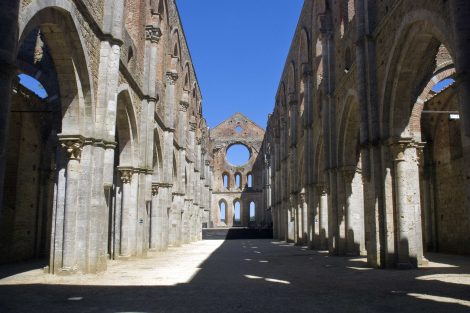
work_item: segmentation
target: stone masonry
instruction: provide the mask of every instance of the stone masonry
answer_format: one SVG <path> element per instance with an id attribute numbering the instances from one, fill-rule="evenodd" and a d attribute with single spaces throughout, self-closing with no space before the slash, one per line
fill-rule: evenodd
<path id="1" fill-rule="evenodd" d="M 423 253 L 429 251 L 470 254 L 470 116 L 469 112 L 470 86 L 468 75 L 470 68 L 470 2 L 455 0 L 446 1 L 422 0 L 414 1 L 306 0 L 303 8 L 278 89 L 274 111 L 270 116 L 263 144 L 271 160 L 270 171 L 274 233 L 276 238 L 327 250 L 333 255 L 367 255 L 368 263 L 376 267 L 414 267 L 427 263 Z M 447 79 L 446 89 L 435 89 L 435 84 Z"/>
<path id="2" fill-rule="evenodd" d="M 122 0 L 80 1 L 64 0 L 15 0 L 0 2 L 1 40 L 0 47 L 0 204 L 0 262 L 5 263 L 43 257 L 49 257 L 48 273 L 57 274 L 94 273 L 106 270 L 108 259 L 144 258 L 149 250 L 157 251 L 200 240 L 203 220 L 209 213 L 212 181 L 208 143 L 208 129 L 202 113 L 202 98 L 177 10 L 175 0 L 128 1 Z M 18 74 L 26 74 L 38 80 L 48 93 L 44 100 L 18 84 Z"/>
<path id="3" fill-rule="evenodd" d="M 265 227 L 269 225 L 271 220 L 267 205 L 268 192 L 266 188 L 265 165 L 263 158 L 262 144 L 264 136 L 264 130 L 244 115 L 240 113 L 236 113 L 221 123 L 216 127 L 210 130 L 210 141 L 213 157 L 213 172 L 214 178 L 211 208 L 211 225 L 215 227 L 237 226 L 250 227 Z M 239 143 L 249 149 L 250 157 L 247 163 L 239 166 L 231 164 L 226 158 L 228 148 Z M 225 210 L 225 221 L 221 220 L 221 210 Z M 240 211 L 235 214 L 235 208 L 237 203 Z M 250 209 L 254 211 L 254 215 L 250 220 Z M 239 214 L 239 220 L 233 218 Z"/>

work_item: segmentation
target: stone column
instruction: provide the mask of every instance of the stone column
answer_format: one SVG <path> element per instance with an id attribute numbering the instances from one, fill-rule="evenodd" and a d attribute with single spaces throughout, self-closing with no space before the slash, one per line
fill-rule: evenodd
<path id="1" fill-rule="evenodd" d="M 137 222 L 137 208 L 133 206 L 132 196 L 133 192 L 132 180 L 133 180 L 134 169 L 129 167 L 118 167 L 121 176 L 122 188 L 122 197 L 121 220 L 121 238 L 120 257 L 124 257 L 124 258 L 132 256 L 134 249 L 133 250 L 134 243 L 132 239 L 134 237 L 136 228 L 135 225 Z"/>
<path id="2" fill-rule="evenodd" d="M 151 208 L 150 231 L 150 237 L 149 242 L 150 240 L 149 246 L 150 250 L 156 250 L 158 251 L 162 249 L 162 237 L 163 219 L 162 212 L 161 208 L 162 206 L 159 195 L 159 184 L 155 183 L 152 183 L 152 199 Z"/>
<path id="3" fill-rule="evenodd" d="M 292 242 L 296 242 L 296 231 L 295 222 L 296 216 L 295 212 L 297 207 L 297 195 L 295 194 L 291 194 L 288 204 L 287 217 L 288 228 L 287 231 L 287 241 Z"/>
<path id="4" fill-rule="evenodd" d="M 162 228 L 161 232 L 162 240 L 162 251 L 167 249 L 169 245 L 170 220 L 171 209 L 171 203 L 172 199 L 171 194 L 172 184 L 160 184 L 159 190 L 160 200 L 161 205 L 160 210 L 162 217 Z"/>
<path id="5" fill-rule="evenodd" d="M 319 198 L 319 248 L 322 250 L 327 250 L 329 246 L 329 219 L 328 212 L 329 214 L 328 203 L 328 190 L 325 184 L 317 184 L 317 191 Z"/>
<path id="6" fill-rule="evenodd" d="M 170 71 L 166 73 L 166 79 L 167 77 L 166 84 L 165 96 L 166 98 L 165 105 L 164 122 L 168 128 L 174 130 L 175 128 L 175 123 L 174 119 L 175 119 L 174 113 L 175 107 L 174 109 L 175 103 L 175 85 L 178 78 L 178 73 L 176 72 Z"/>
<path id="7" fill-rule="evenodd" d="M 345 211 L 346 233 L 346 253 L 352 255 L 366 255 L 364 231 L 365 226 L 364 223 L 364 201 L 363 194 L 362 175 L 360 169 L 354 167 L 347 167 L 343 168 L 343 174 L 345 182 L 345 188 L 346 204 Z"/>
<path id="8" fill-rule="evenodd" d="M 308 200 L 307 213 L 307 241 L 308 247 L 311 249 L 318 249 L 319 245 L 318 243 L 319 237 L 319 207 L 317 203 L 319 198 L 314 185 L 310 183 L 307 187 L 307 192 L 306 196 Z"/>
<path id="9" fill-rule="evenodd" d="M 337 197 L 337 187 L 338 183 L 337 174 L 337 169 L 328 169 L 329 186 L 328 191 L 329 191 L 328 200 L 328 220 L 329 238 L 328 237 L 329 248 L 328 249 L 331 254 L 338 254 L 340 245 L 339 240 L 340 233 L 339 232 L 339 225 L 338 223 L 339 219 Z"/>
<path id="10" fill-rule="evenodd" d="M 336 204 L 337 202 L 338 234 L 339 234 L 338 239 L 339 244 L 337 254 L 342 255 L 346 254 L 347 238 L 347 232 L 346 227 L 347 212 L 347 208 L 346 183 L 346 179 L 344 169 L 344 167 L 339 169 L 336 176 L 337 177 Z"/>
<path id="11" fill-rule="evenodd" d="M 306 196 L 305 192 L 301 192 L 299 198 L 299 205 L 301 216 L 301 236 L 300 240 L 302 245 L 307 245 L 308 241 L 308 220 L 307 205 Z"/>
<path id="12" fill-rule="evenodd" d="M 409 139 L 401 139 L 391 145 L 394 156 L 395 170 L 394 177 L 397 231 L 397 266 L 400 268 L 411 268 L 423 264 L 424 259 L 423 254 L 421 223 L 421 214 L 418 161 L 417 145 Z"/>
<path id="13" fill-rule="evenodd" d="M 18 24 L 19 0 L 0 1 L 0 28 L 2 31 L 2 39 L 0 42 L 0 99 L 2 99 L 0 102 L 0 216 L 2 212 L 5 171 L 6 153 L 9 124 L 10 112 L 12 89 L 14 81 L 17 80 L 16 75 L 16 65 L 15 67 L 17 49 L 18 35 Z"/>
<path id="14" fill-rule="evenodd" d="M 66 178 L 65 197 L 63 229 L 62 264 L 58 274 L 65 274 L 77 272 L 79 269 L 77 263 L 77 253 L 84 253 L 84 251 L 77 251 L 76 245 L 77 235 L 77 216 L 79 209 L 78 197 L 79 195 L 79 183 L 81 171 L 80 163 L 82 150 L 83 150 L 83 139 L 81 138 L 65 137 L 61 139 L 61 145 L 66 150 L 68 157 L 66 172 Z"/>
<path id="15" fill-rule="evenodd" d="M 300 201 L 299 202 L 301 196 L 297 195 L 298 201 L 296 201 L 294 208 L 295 223 L 294 227 L 295 231 L 295 242 L 298 246 L 302 244 L 302 233 L 303 229 L 302 227 L 303 223 L 302 218 L 303 217 L 302 210 L 302 205 Z"/>

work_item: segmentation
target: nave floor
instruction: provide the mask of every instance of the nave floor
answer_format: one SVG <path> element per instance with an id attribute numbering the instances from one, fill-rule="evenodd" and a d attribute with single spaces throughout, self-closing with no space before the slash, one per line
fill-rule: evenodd
<path id="1" fill-rule="evenodd" d="M 172 312 L 310 312 L 414 312 L 443 312 L 447 313 L 470 312 L 470 257 L 429 254 L 429 267 L 413 270 L 377 270 L 368 268 L 364 258 L 350 257 L 331 257 L 325 252 L 312 251 L 305 248 L 271 240 L 254 239 L 250 240 L 207 240 L 158 253 L 152 252 L 144 259 L 110 262 L 108 272 L 98 275 L 88 275 L 60 277 L 43 274 L 38 263 L 31 262 L 13 265 L 0 266 L 0 312 L 46 312 L 50 313 L 101 312 L 117 313 L 126 312 L 149 313 Z"/>

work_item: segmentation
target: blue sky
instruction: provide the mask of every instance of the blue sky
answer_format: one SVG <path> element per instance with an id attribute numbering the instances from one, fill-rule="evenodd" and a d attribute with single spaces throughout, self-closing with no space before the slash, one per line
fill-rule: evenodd
<path id="1" fill-rule="evenodd" d="M 239 0 L 235 1 L 217 0 L 177 0 L 182 22 L 203 97 L 203 113 L 210 127 L 214 127 L 236 112 L 242 112 L 262 127 L 266 128 L 267 116 L 273 109 L 275 96 L 285 62 L 303 4 L 303 0 Z"/>

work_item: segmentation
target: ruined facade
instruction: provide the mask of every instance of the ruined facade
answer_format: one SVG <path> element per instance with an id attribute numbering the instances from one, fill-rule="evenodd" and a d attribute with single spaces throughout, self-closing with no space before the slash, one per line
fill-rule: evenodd
<path id="1" fill-rule="evenodd" d="M 424 0 L 414 1 L 306 0 L 278 89 L 274 111 L 269 119 L 264 144 L 269 152 L 272 195 L 272 209 L 275 237 L 319 249 L 327 249 L 333 255 L 367 255 L 368 263 L 376 267 L 412 267 L 427 263 L 423 253 L 430 251 L 470 254 L 470 162 L 470 111 L 470 85 L 469 80 L 470 56 L 470 2 L 461 0 L 439 1 Z M 447 88 L 437 88 L 436 83 L 445 81 Z"/>
<path id="2" fill-rule="evenodd" d="M 271 222 L 270 213 L 266 210 L 268 191 L 266 190 L 265 163 L 263 159 L 264 154 L 261 150 L 265 133 L 263 129 L 241 113 L 237 113 L 210 130 L 210 142 L 213 160 L 213 191 L 211 211 L 211 225 L 215 227 L 230 227 L 234 226 L 253 227 L 265 227 Z M 234 165 L 227 160 L 227 152 L 232 145 L 244 145 L 249 151 L 250 157 L 246 164 Z"/>
<path id="3" fill-rule="evenodd" d="M 128 0 L 75 1 L 69 0 L 14 0 L 0 2 L 0 25 L 2 40 L 0 44 L 0 171 L 0 263 L 11 262 L 49 256 L 48 272 L 56 274 L 93 273 L 105 270 L 108 259 L 143 257 L 150 250 L 162 250 L 201 239 L 202 220 L 208 220 L 211 195 L 211 174 L 208 144 L 208 129 L 202 115 L 201 96 L 175 2 L 171 0 L 132 1 Z M 48 95 L 42 98 L 18 84 L 18 74 L 25 74 L 38 80 Z"/>

